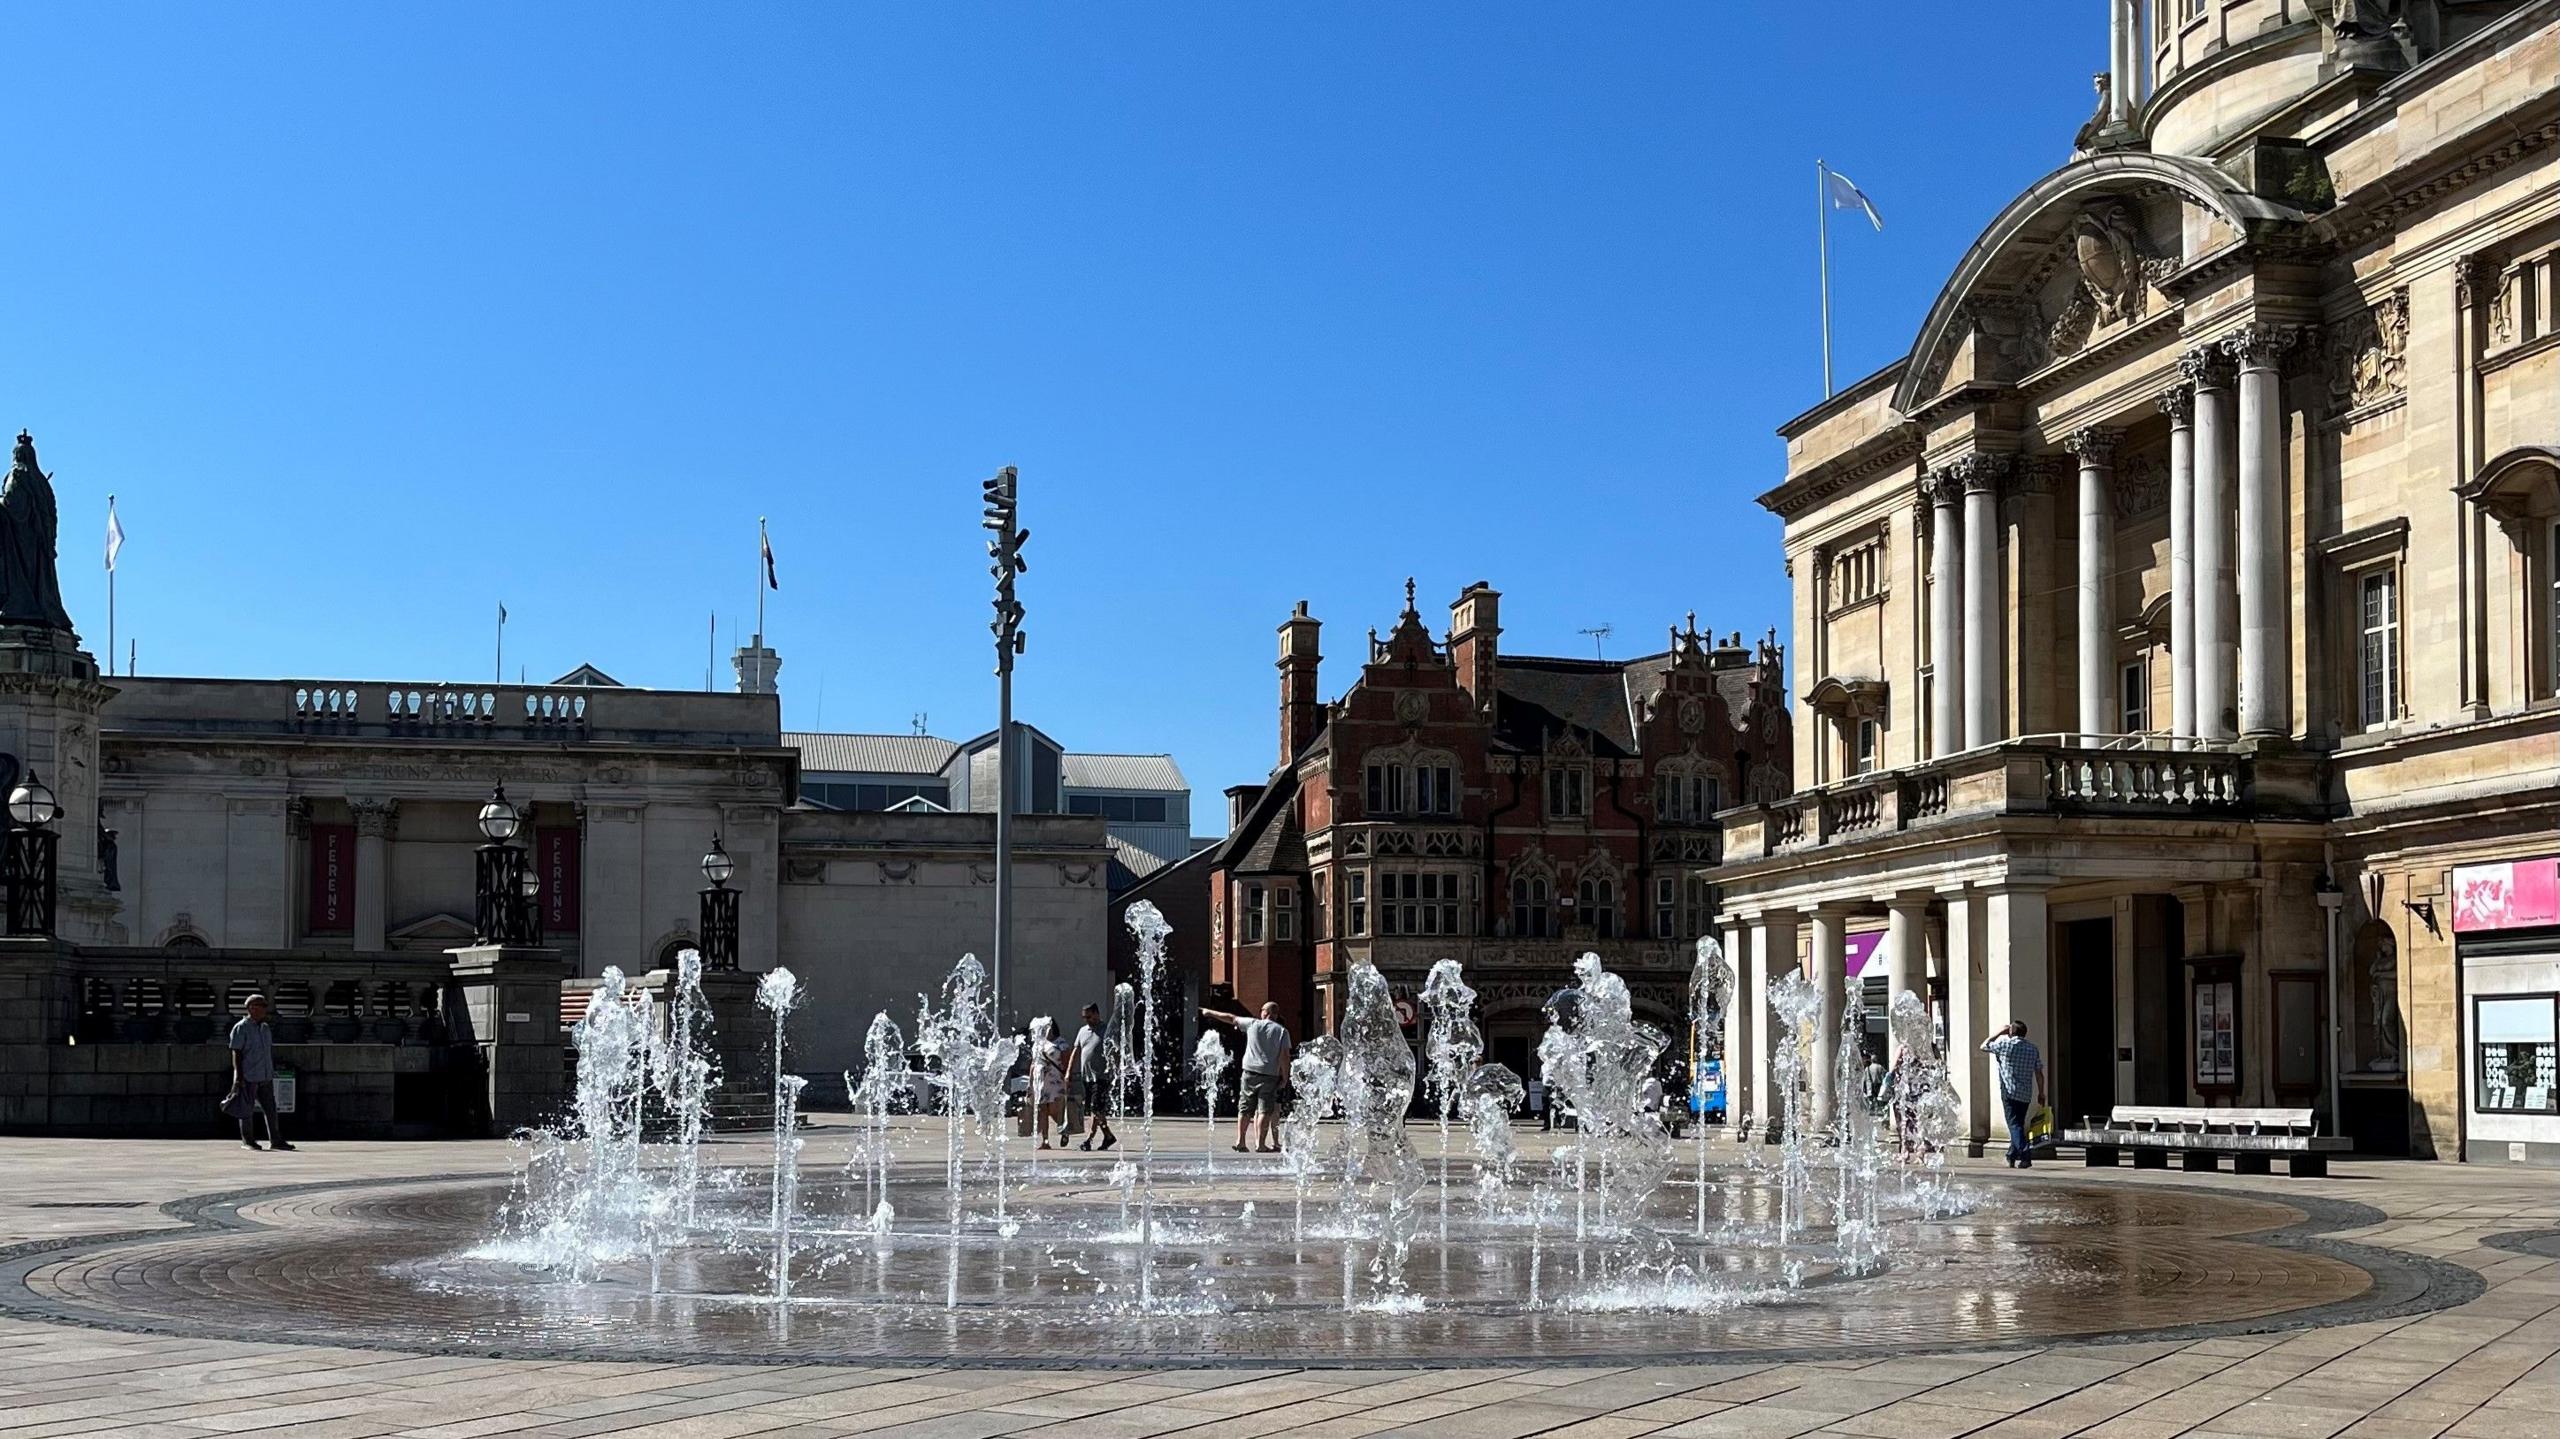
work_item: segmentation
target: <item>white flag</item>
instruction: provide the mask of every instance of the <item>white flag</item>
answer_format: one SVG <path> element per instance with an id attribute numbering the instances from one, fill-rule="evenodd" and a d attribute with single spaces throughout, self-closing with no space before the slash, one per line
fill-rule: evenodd
<path id="1" fill-rule="evenodd" d="M 115 506 L 115 499 L 111 494 L 109 516 L 107 521 L 105 547 L 105 569 L 111 573 L 115 570 L 119 553 L 125 538 Z"/>
<path id="2" fill-rule="evenodd" d="M 1859 211 L 1867 217 L 1876 230 L 1880 231 L 1882 227 L 1880 215 L 1872 203 L 1857 186 L 1845 176 L 1825 169 L 1827 194 L 1832 208 Z"/>

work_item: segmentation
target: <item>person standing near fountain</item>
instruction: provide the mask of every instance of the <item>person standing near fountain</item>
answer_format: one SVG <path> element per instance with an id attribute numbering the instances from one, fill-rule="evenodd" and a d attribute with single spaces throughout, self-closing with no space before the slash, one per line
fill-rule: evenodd
<path id="1" fill-rule="evenodd" d="M 1108 1122 L 1111 1092 L 1111 1076 L 1107 1056 L 1108 1037 L 1099 1005 L 1089 1003 L 1082 1008 L 1082 1024 L 1074 1039 L 1068 1059 L 1067 1081 L 1074 1085 L 1090 1128 L 1078 1148 L 1092 1151 L 1097 1133 L 1101 1138 L 1104 1151 L 1115 1146 L 1116 1138 Z"/>
<path id="2" fill-rule="evenodd" d="M 2033 1109 L 2046 1103 L 2046 1077 L 2038 1048 L 2026 1037 L 2027 1025 L 2014 1019 L 1982 1044 L 1981 1051 L 1992 1055 L 1999 1079 L 2004 1115 L 2011 1141 L 2007 1159 L 2012 1168 L 2032 1168 L 2032 1153 L 2028 1133 Z"/>
<path id="3" fill-rule="evenodd" d="M 1200 1013 L 1209 1021 L 1237 1028 L 1246 1043 L 1240 1078 L 1236 1152 L 1280 1153 L 1276 1139 L 1281 1088 L 1288 1069 L 1293 1038 L 1279 1020 L 1277 1003 L 1265 1002 L 1258 1018 L 1244 1018 L 1202 1006 Z M 1258 1114 L 1260 1122 L 1258 1143 L 1248 1139 L 1249 1127 Z"/>
<path id="4" fill-rule="evenodd" d="M 242 1146 L 255 1151 L 261 1147 L 254 1136 L 253 1118 L 263 1111 L 267 1137 L 273 1150 L 290 1153 L 295 1148 L 281 1137 L 275 1093 L 272 1031 L 268 1022 L 269 1000 L 262 994 L 252 994 L 244 1004 L 245 1016 L 232 1028 L 228 1039 L 232 1068 L 232 1088 L 222 1107 L 238 1122 Z"/>

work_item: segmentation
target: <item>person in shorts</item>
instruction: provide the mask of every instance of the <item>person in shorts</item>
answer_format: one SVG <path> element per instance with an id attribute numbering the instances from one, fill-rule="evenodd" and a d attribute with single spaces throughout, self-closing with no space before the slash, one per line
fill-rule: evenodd
<path id="1" fill-rule="evenodd" d="M 1203 1007 L 1200 1014 L 1210 1021 L 1235 1027 L 1246 1042 L 1240 1075 L 1237 1135 L 1233 1149 L 1238 1152 L 1278 1153 L 1277 1128 L 1280 1117 L 1280 1098 L 1292 1047 L 1291 1035 L 1279 1020 L 1277 1003 L 1265 1002 L 1256 1018 L 1246 1018 Z M 1257 1118 L 1260 1124 L 1258 1144 L 1248 1139 Z"/>
<path id="2" fill-rule="evenodd" d="M 1084 1111 L 1089 1128 L 1078 1149 L 1094 1150 L 1097 1135 L 1102 1141 L 1100 1148 L 1107 1150 L 1116 1144 L 1116 1138 L 1108 1122 L 1111 1084 L 1107 1055 L 1108 1035 L 1099 1006 L 1090 1003 L 1082 1009 L 1082 1024 L 1069 1049 L 1067 1079 Z"/>

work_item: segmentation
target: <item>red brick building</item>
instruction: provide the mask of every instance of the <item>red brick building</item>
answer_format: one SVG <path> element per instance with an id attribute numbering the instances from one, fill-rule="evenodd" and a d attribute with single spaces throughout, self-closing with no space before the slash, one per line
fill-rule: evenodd
<path id="1" fill-rule="evenodd" d="M 1480 581 L 1458 596 L 1443 638 L 1428 633 L 1411 599 L 1386 639 L 1371 631 L 1359 678 L 1330 705 L 1319 700 L 1319 623 L 1302 604 L 1279 628 L 1279 764 L 1266 784 L 1230 789 L 1230 834 L 1212 862 L 1210 975 L 1250 1007 L 1274 999 L 1299 1034 L 1333 1029 L 1342 978 L 1358 960 L 1376 962 L 1402 999 L 1412 996 L 1437 958 L 1458 958 L 1479 992 L 1490 1054 L 1526 1074 L 1545 997 L 1569 982 L 1572 958 L 1592 950 L 1628 978 L 1639 1010 L 1658 1022 L 1680 1022 L 1695 938 L 1710 929 L 1718 905 L 1707 871 L 1719 860 L 1718 809 L 1789 793 L 1791 737 L 1779 648 L 1674 628 L 1669 650 L 1625 662 L 1501 654 L 1498 593 Z"/>

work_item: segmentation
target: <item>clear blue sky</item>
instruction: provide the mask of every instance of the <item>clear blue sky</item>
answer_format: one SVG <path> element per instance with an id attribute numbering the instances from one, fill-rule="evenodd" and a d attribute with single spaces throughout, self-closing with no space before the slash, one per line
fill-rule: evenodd
<path id="1" fill-rule="evenodd" d="M 770 516 L 783 581 L 769 619 L 792 727 L 849 728 L 977 733 L 994 712 L 977 482 L 1003 462 L 1022 466 L 1033 563 L 1019 711 L 1073 748 L 1173 752 L 1196 785 L 1198 829 L 1216 828 L 1218 788 L 1265 773 L 1274 750 L 1274 627 L 1301 597 L 1328 623 L 1325 691 L 1337 694 L 1413 573 L 1434 623 L 1468 580 L 1504 590 L 1507 649 L 1588 654 L 1580 627 L 1614 624 L 1613 655 L 1644 652 L 1682 612 L 1753 635 L 1786 619 L 1775 522 L 1749 502 L 1781 474 L 1775 425 L 1819 399 L 1812 162 L 1824 156 L 1874 197 L 1888 228 L 1835 216 L 1836 352 L 1844 382 L 1899 355 L 1953 260 L 2011 194 L 2064 159 L 2104 54 L 2102 6 L 2026 0 L 1933 4 L 1704 4 L 31 7 L 11 11 L 0 424 L 32 428 L 61 489 L 65 597 L 93 650 L 106 642 L 99 536 L 110 490 L 128 527 L 119 615 L 147 674 L 486 680 L 496 602 L 508 604 L 507 679 L 595 662 L 629 684 L 699 686 L 707 618 L 752 615 L 756 517 Z"/>

